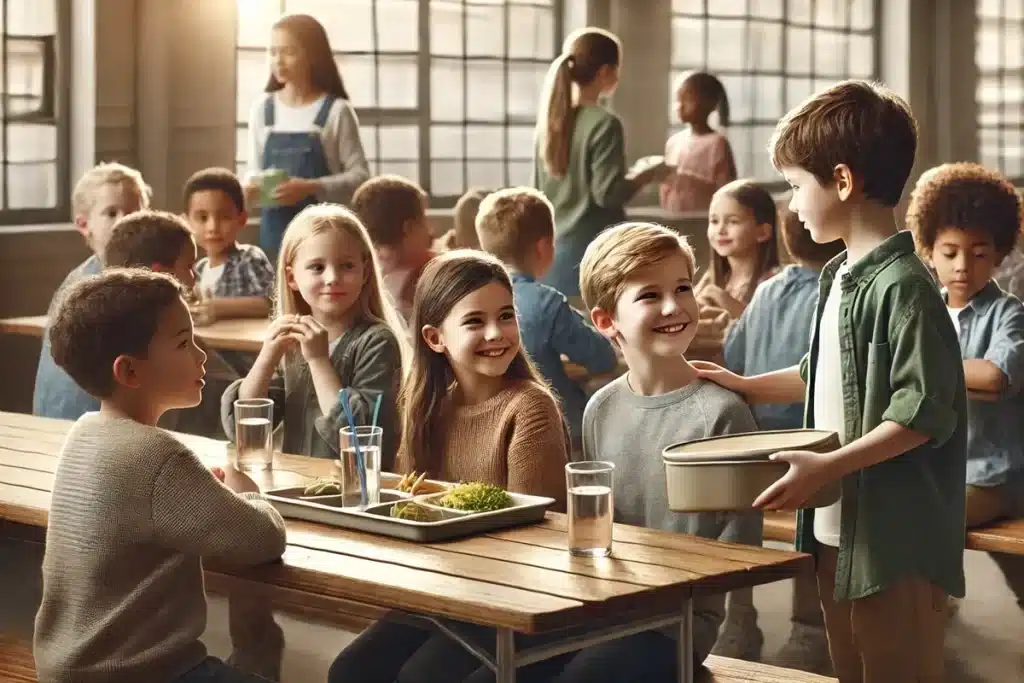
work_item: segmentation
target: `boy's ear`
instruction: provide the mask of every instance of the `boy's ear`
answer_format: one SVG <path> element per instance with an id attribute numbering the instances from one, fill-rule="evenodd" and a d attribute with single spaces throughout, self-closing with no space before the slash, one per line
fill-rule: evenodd
<path id="1" fill-rule="evenodd" d="M 425 342 L 430 349 L 437 353 L 442 353 L 447 350 L 438 328 L 430 325 L 424 325 L 421 330 L 421 334 Z"/>
<path id="2" fill-rule="evenodd" d="M 75 229 L 88 241 L 89 236 L 88 219 L 86 216 L 79 215 L 74 218 Z"/>
<path id="3" fill-rule="evenodd" d="M 164 273 L 169 272 L 169 268 L 159 263 L 152 263 L 149 269 L 153 272 L 160 273 Z"/>
<path id="4" fill-rule="evenodd" d="M 123 387 L 134 389 L 139 387 L 139 377 L 135 366 L 137 359 L 127 355 L 121 355 L 114 359 L 112 367 L 113 375 L 116 382 Z"/>
<path id="5" fill-rule="evenodd" d="M 839 199 L 844 202 L 851 197 L 856 190 L 859 190 L 857 178 L 847 164 L 838 164 L 833 171 L 833 180 L 835 184 Z"/>
<path id="6" fill-rule="evenodd" d="M 613 317 L 606 311 L 599 307 L 593 307 L 590 312 L 591 320 L 598 332 L 610 340 L 615 340 L 618 334 Z"/>

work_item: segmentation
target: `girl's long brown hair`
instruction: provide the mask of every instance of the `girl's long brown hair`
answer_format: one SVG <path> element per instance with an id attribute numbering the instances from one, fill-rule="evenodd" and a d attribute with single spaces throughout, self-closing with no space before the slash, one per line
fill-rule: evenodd
<path id="1" fill-rule="evenodd" d="M 466 296 L 490 283 L 497 283 L 512 292 L 511 280 L 504 266 L 489 254 L 473 250 L 455 250 L 436 257 L 426 266 L 416 287 L 410 323 L 413 337 L 413 345 L 410 369 L 399 394 L 398 407 L 401 418 L 402 446 L 410 454 L 414 471 L 440 473 L 441 467 L 446 399 L 456 379 L 446 355 L 434 351 L 427 345 L 422 333 L 424 326 L 440 327 L 455 305 Z M 531 382 L 551 394 L 547 384 L 521 347 L 505 373 L 507 379 Z"/>
<path id="2" fill-rule="evenodd" d="M 722 186 L 716 193 L 724 193 L 752 212 L 755 221 L 758 225 L 767 224 L 772 227 L 771 238 L 759 244 L 757 264 L 753 278 L 749 282 L 743 295 L 743 301 L 749 302 L 757 286 L 765 276 L 780 265 L 777 236 L 778 232 L 778 209 L 770 193 L 761 186 L 748 179 L 739 179 Z M 710 252 L 710 263 L 709 272 L 711 284 L 724 288 L 732 272 L 727 259 L 721 256 L 712 248 Z"/>
<path id="3" fill-rule="evenodd" d="M 321 92 L 347 100 L 349 97 L 333 54 L 326 31 L 319 21 L 307 14 L 288 14 L 275 21 L 271 30 L 282 30 L 287 32 L 302 46 L 310 69 L 309 77 L 311 86 Z M 271 73 L 264 90 L 269 93 L 280 90 L 285 86 Z"/>
<path id="4" fill-rule="evenodd" d="M 538 119 L 539 146 L 546 172 L 552 177 L 561 178 L 567 173 L 576 109 L 573 105 L 573 84 L 586 85 L 593 81 L 603 66 L 619 66 L 621 55 L 621 46 L 618 38 L 613 34 L 602 29 L 590 27 L 577 30 L 566 38 L 562 52 L 551 64 L 545 82 Z"/>

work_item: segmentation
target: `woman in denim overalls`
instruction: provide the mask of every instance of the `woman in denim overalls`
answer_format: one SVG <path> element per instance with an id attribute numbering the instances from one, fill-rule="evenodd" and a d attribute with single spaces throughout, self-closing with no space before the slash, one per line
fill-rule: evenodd
<path id="1" fill-rule="evenodd" d="M 356 188 L 370 176 L 359 136 L 358 122 L 352 109 L 325 32 L 321 24 L 308 15 L 295 14 L 283 17 L 274 24 L 270 52 L 271 75 L 265 88 L 266 98 L 255 105 L 250 120 L 250 177 L 246 190 L 251 203 L 260 195 L 260 183 L 256 173 L 273 169 L 282 172 L 285 178 L 263 201 L 260 223 L 260 245 L 275 264 L 283 235 L 291 219 L 303 208 L 319 201 L 348 202 Z M 315 118 L 302 120 L 315 110 Z"/>

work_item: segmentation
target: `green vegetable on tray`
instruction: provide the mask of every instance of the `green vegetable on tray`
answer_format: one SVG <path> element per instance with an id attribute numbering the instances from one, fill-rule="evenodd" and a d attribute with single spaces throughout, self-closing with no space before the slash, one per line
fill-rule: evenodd
<path id="1" fill-rule="evenodd" d="M 503 489 L 493 485 L 480 482 L 473 482 L 458 485 L 438 500 L 440 506 L 457 510 L 471 512 L 490 512 L 510 507 L 514 504 L 511 496 Z"/>
<path id="2" fill-rule="evenodd" d="M 308 497 L 317 496 L 337 495 L 341 494 L 341 483 L 334 479 L 328 478 L 319 478 L 303 490 L 303 495 Z"/>
<path id="3" fill-rule="evenodd" d="M 420 522 L 425 522 L 438 521 L 442 516 L 438 511 L 427 508 L 414 502 L 400 502 L 391 507 L 390 516 L 394 518 Z"/>

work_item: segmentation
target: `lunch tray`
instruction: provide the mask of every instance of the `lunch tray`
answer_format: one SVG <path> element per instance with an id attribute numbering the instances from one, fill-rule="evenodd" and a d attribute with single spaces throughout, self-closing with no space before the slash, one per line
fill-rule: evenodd
<path id="1" fill-rule="evenodd" d="M 548 507 L 555 501 L 551 498 L 509 493 L 514 505 L 497 511 L 474 513 L 447 509 L 432 504 L 444 493 L 432 493 L 412 496 L 406 493 L 391 489 L 381 489 L 380 496 L 381 502 L 365 509 L 345 506 L 341 496 L 324 496 L 314 500 L 303 497 L 304 486 L 268 490 L 265 496 L 283 517 L 313 522 L 416 542 L 428 543 L 542 521 Z M 413 501 L 441 517 L 436 521 L 420 521 L 390 517 L 392 506 Z"/>

